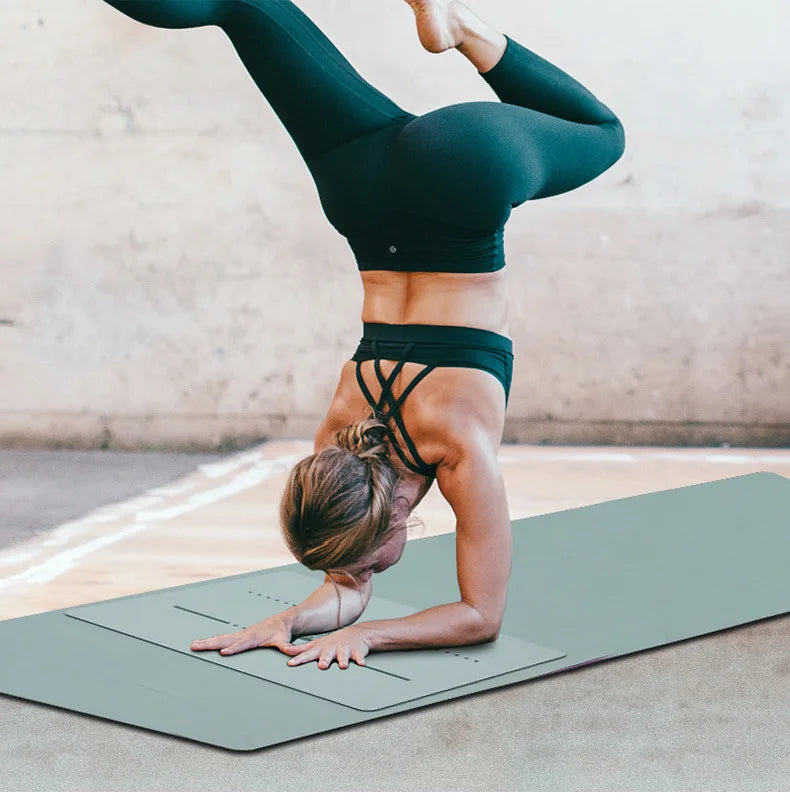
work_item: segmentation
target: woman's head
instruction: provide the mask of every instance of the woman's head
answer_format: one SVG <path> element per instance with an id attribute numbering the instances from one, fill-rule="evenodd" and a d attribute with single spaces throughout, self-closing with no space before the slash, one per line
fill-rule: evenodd
<path id="1" fill-rule="evenodd" d="M 286 544 L 295 557 L 309 569 L 352 573 L 383 569 L 399 557 L 405 543 L 405 526 L 403 518 L 403 503 L 408 507 L 408 498 L 395 496 L 400 476 L 389 458 L 385 423 L 375 418 L 368 418 L 345 427 L 335 434 L 332 444 L 298 462 L 289 475 L 280 505 L 280 521 Z M 376 551 L 384 556 L 376 559 Z"/>

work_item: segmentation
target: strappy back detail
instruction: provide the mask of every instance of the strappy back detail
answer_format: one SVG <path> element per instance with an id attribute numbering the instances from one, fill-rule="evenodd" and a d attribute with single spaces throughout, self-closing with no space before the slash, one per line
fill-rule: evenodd
<path id="1" fill-rule="evenodd" d="M 400 372 L 414 344 L 410 342 L 405 345 L 400 358 L 389 377 L 385 379 L 380 366 L 381 358 L 376 340 L 372 344 L 375 357 L 374 368 L 382 390 L 377 404 L 363 379 L 360 360 L 356 362 L 356 374 L 358 383 L 372 409 L 372 414 L 386 423 L 393 419 L 414 459 L 411 463 L 397 442 L 395 434 L 387 424 L 388 437 L 400 459 L 412 471 L 425 476 L 436 477 L 436 465 L 430 465 L 422 459 L 407 432 L 400 411 L 400 407 L 408 395 L 421 379 L 434 369 L 436 365 L 426 365 L 414 378 L 396 400 L 391 388 L 395 379 Z M 382 409 L 385 403 L 389 407 L 386 412 Z"/>

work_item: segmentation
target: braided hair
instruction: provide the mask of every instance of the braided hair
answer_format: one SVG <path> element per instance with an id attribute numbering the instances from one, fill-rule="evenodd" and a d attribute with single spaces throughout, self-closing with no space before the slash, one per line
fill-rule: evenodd
<path id="1" fill-rule="evenodd" d="M 324 570 L 335 587 L 338 598 L 338 628 L 340 624 L 340 592 L 329 570 L 349 575 L 342 565 L 351 564 L 375 551 L 388 537 L 399 473 L 391 462 L 387 442 L 387 425 L 382 419 L 372 416 L 351 424 L 336 432 L 330 445 L 298 462 L 290 472 L 280 505 L 281 528 L 287 546 L 297 559 L 311 570 Z"/>

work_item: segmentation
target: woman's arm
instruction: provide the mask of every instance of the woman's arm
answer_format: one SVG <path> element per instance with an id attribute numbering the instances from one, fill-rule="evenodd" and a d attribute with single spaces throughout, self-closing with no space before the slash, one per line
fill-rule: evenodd
<path id="1" fill-rule="evenodd" d="M 407 649 L 423 647 L 471 644 L 496 638 L 500 630 L 505 608 L 512 561 L 511 527 L 505 487 L 495 448 L 484 431 L 474 432 L 467 427 L 448 457 L 437 467 L 436 479 L 441 493 L 450 504 L 456 516 L 456 561 L 461 601 L 433 607 L 399 619 L 366 621 L 355 626 L 368 634 L 372 649 Z"/>
<path id="2" fill-rule="evenodd" d="M 338 591 L 340 595 L 340 628 L 344 627 L 353 623 L 362 615 L 370 599 L 372 588 L 372 581 L 358 582 L 358 589 L 341 578 L 335 578 L 336 589 L 327 575 L 324 583 L 303 601 L 282 613 L 283 618 L 291 625 L 292 635 L 296 637 L 307 634 L 330 631 L 338 628 Z"/>
<path id="3" fill-rule="evenodd" d="M 496 639 L 500 630 L 505 609 L 511 566 L 511 529 L 504 482 L 497 459 L 495 446 L 484 430 L 469 430 L 468 420 L 465 425 L 459 425 L 454 444 L 437 468 L 437 480 L 440 490 L 456 513 L 456 559 L 461 600 L 432 607 L 402 618 L 364 621 L 308 643 L 286 646 L 283 651 L 294 657 L 287 663 L 296 666 L 317 659 L 319 668 L 327 669 L 335 658 L 341 668 L 347 668 L 351 659 L 364 666 L 364 658 L 371 650 L 399 650 L 476 644 Z"/>

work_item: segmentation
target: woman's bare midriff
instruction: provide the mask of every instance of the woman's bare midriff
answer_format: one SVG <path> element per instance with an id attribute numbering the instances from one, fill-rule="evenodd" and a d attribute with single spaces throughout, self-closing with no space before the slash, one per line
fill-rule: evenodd
<path id="1" fill-rule="evenodd" d="M 481 328 L 509 337 L 505 268 L 493 273 L 462 273 L 370 271 L 360 272 L 364 290 L 361 321 L 391 324 L 419 324 Z M 455 419 L 468 420 L 470 426 L 483 427 L 496 446 L 500 442 L 504 425 L 504 390 L 500 382 L 488 372 L 472 368 L 436 367 L 420 381 L 419 385 L 409 394 L 401 407 L 403 421 L 422 458 L 429 463 L 437 463 L 445 456 L 446 440 L 436 428 L 452 414 Z M 349 361 L 344 365 L 328 417 L 334 420 L 333 428 L 338 429 L 368 416 L 372 411 L 356 381 L 356 363 Z M 422 364 L 405 362 L 392 387 L 396 399 L 423 368 Z M 395 458 L 405 481 L 422 495 L 433 481 L 409 470 Z M 381 395 L 372 360 L 360 365 L 363 377 L 375 399 Z M 380 363 L 384 375 L 388 376 L 398 362 L 382 359 Z M 396 432 L 399 444 L 408 453 L 401 436 Z M 419 435 L 429 429 L 435 433 Z"/>
<path id="2" fill-rule="evenodd" d="M 485 329 L 509 337 L 506 272 L 504 268 L 495 272 L 485 273 L 403 272 L 373 270 L 360 272 L 364 290 L 364 299 L 361 317 L 363 321 L 396 324 L 420 324 L 465 326 Z"/>

